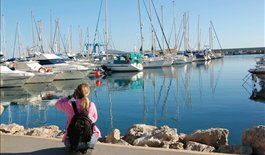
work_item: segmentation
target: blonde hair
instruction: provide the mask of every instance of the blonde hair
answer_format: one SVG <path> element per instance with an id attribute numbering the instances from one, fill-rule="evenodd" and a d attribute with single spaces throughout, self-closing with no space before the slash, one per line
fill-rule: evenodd
<path id="1" fill-rule="evenodd" d="M 81 104 L 82 108 L 83 111 L 87 111 L 88 113 L 89 109 L 89 101 L 88 97 L 90 93 L 90 89 L 88 84 L 86 83 L 81 83 L 83 84 L 79 84 L 77 88 L 75 89 L 74 96 L 77 98 L 82 99 L 82 100 Z"/>

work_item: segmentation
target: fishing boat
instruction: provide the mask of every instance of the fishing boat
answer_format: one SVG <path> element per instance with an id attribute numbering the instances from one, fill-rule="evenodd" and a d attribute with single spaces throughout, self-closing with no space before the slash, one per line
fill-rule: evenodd
<path id="1" fill-rule="evenodd" d="M 103 64 L 105 67 L 113 72 L 137 72 L 143 70 L 143 65 L 141 64 L 142 60 L 142 57 L 140 53 L 136 52 L 125 52 L 127 53 L 118 54 L 114 60 L 110 61 L 107 63 Z"/>
<path id="2" fill-rule="evenodd" d="M 25 81 L 34 76 L 34 74 L 32 73 L 27 72 L 23 71 L 15 70 L 14 71 L 9 68 L 6 66 L 1 65 L 0 72 L 0 87 L 15 87 L 22 86 L 25 82 Z"/>

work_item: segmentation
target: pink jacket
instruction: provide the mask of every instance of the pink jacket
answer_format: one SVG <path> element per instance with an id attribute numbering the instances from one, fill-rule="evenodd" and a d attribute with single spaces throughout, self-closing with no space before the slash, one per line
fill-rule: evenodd
<path id="1" fill-rule="evenodd" d="M 66 113 L 68 121 L 67 119 L 67 122 L 66 131 L 63 137 L 62 141 L 64 142 L 67 137 L 67 129 L 70 123 L 73 116 L 74 116 L 74 111 L 71 102 L 68 98 L 69 97 L 62 97 L 56 102 L 55 106 L 62 111 Z M 94 123 L 96 122 L 98 117 L 96 107 L 94 103 L 92 102 L 90 102 L 89 113 L 89 117 Z M 95 125 L 93 129 L 94 133 L 95 134 L 97 138 L 101 137 L 101 134 L 99 130 Z M 80 111 L 81 107 L 81 99 L 76 99 L 76 103 L 78 111 Z"/>

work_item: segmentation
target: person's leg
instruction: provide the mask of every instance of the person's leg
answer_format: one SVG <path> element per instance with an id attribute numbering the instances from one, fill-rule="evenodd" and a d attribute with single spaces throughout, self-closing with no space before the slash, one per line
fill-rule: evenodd
<path id="1" fill-rule="evenodd" d="M 90 142 L 88 142 L 89 148 L 94 148 L 96 143 L 97 143 L 97 138 L 94 133 L 91 138 Z"/>
<path id="2" fill-rule="evenodd" d="M 65 139 L 64 143 L 65 147 L 69 148 L 70 146 L 70 141 L 67 137 L 67 139 Z"/>

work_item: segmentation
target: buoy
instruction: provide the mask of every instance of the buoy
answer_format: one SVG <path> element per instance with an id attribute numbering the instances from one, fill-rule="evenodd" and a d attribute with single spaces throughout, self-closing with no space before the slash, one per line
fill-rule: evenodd
<path id="1" fill-rule="evenodd" d="M 98 71 L 96 71 L 95 74 L 96 77 L 99 77 L 100 76 L 100 72 Z"/>
<path id="2" fill-rule="evenodd" d="M 98 78 L 96 81 L 96 85 L 98 88 L 101 84 L 100 80 Z"/>

